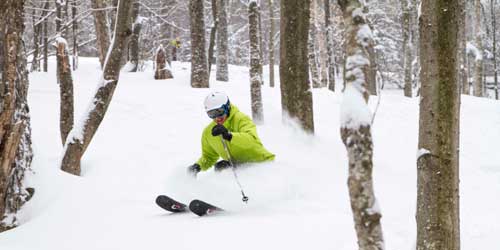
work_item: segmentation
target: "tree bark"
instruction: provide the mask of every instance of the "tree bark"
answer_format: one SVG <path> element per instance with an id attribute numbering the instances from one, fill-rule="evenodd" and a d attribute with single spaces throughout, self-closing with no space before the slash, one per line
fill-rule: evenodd
<path id="1" fill-rule="evenodd" d="M 281 13 L 280 32 L 280 78 L 281 100 L 284 118 L 290 117 L 298 120 L 300 126 L 306 131 L 310 133 L 314 133 L 313 109 L 313 102 L 310 81 L 309 83 L 308 60 L 308 48 L 309 14 L 310 8 L 308 0 L 288 0 L 280 2 Z"/>
<path id="2" fill-rule="evenodd" d="M 23 20 L 24 0 L 5 0 L 0 3 L 0 15 L 4 18 L 0 19 L 0 36 L 4 39 L 0 49 L 4 55 L 1 82 L 4 88 L 0 88 L 0 99 L 2 103 L 0 110 L 0 232 L 15 227 L 18 223 L 16 216 L 17 211 L 31 196 L 24 187 L 25 172 L 29 170 L 33 154 L 31 146 L 31 130 L 29 110 L 27 102 L 28 80 L 27 62 L 22 37 L 24 30 Z"/>
<path id="3" fill-rule="evenodd" d="M 475 0 L 475 44 L 478 51 L 479 55 L 476 55 L 475 66 L 474 79 L 473 90 L 474 96 L 479 97 L 483 96 L 483 52 L 484 48 L 483 47 L 483 35 L 481 23 L 481 16 L 482 18 L 481 9 L 481 0 Z"/>
<path id="4" fill-rule="evenodd" d="M 73 83 L 71 71 L 69 61 L 69 57 L 67 47 L 67 43 L 65 39 L 61 37 L 56 39 L 57 55 L 57 77 L 58 83 L 60 87 L 60 129 L 61 133 L 62 145 L 64 145 L 67 137 L 69 133 L 73 127 L 74 119 L 74 106 Z"/>
<path id="5" fill-rule="evenodd" d="M 205 33 L 204 14 L 203 0 L 190 0 L 189 3 L 191 34 L 191 86 L 194 88 L 208 88 L 209 84 L 208 71 L 205 44 Z"/>
<path id="6" fill-rule="evenodd" d="M 408 97 L 412 97 L 412 64 L 413 60 L 412 55 L 412 45 L 410 36 L 412 27 L 411 26 L 411 17 L 412 9 L 411 2 L 407 0 L 402 0 L 401 3 L 402 7 L 403 37 L 403 54 L 404 76 L 404 96 Z"/>
<path id="7" fill-rule="evenodd" d="M 269 75 L 270 87 L 273 88 L 275 84 L 274 81 L 274 67 L 275 63 L 274 56 L 274 32 L 275 28 L 274 15 L 274 5 L 273 0 L 268 0 L 269 14 L 270 23 L 269 40 Z"/>
<path id="8" fill-rule="evenodd" d="M 214 61 L 214 48 L 216 40 L 216 34 L 218 29 L 218 25 L 217 4 L 217 0 L 211 0 L 212 5 L 211 8 L 212 8 L 213 24 L 211 28 L 209 41 L 208 56 L 208 75 L 210 76 L 211 72 L 211 68 Z"/>
<path id="9" fill-rule="evenodd" d="M 217 14 L 218 18 L 217 35 L 217 57 L 216 64 L 217 62 L 216 80 L 221 81 L 228 81 L 228 33 L 227 8 L 226 4 L 227 0 L 217 0 L 217 10 L 218 8 Z"/>
<path id="10" fill-rule="evenodd" d="M 333 91 L 335 91 L 335 68 L 334 49 L 333 40 L 331 36 L 333 35 L 332 27 L 330 17 L 330 0 L 324 0 L 325 18 L 326 41 L 327 51 L 327 62 L 328 80 L 327 84 L 329 89 Z"/>
<path id="11" fill-rule="evenodd" d="M 83 117 L 81 121 L 81 125 L 72 129 L 64 148 L 64 154 L 61 165 L 62 170 L 75 175 L 80 175 L 81 171 L 80 162 L 81 158 L 103 119 L 111 100 L 119 79 L 120 69 L 120 63 L 125 47 L 125 42 L 127 37 L 131 32 L 129 28 L 130 22 L 129 14 L 132 2 L 125 0 L 119 0 L 116 20 L 118 24 L 115 26 L 113 43 L 111 44 L 109 54 L 103 69 L 103 78 L 98 88 L 88 111 Z"/>
<path id="12" fill-rule="evenodd" d="M 310 19 L 309 22 L 309 33 L 308 48 L 308 52 L 309 68 L 310 68 L 312 84 L 313 88 L 319 88 L 320 86 L 320 80 L 318 60 L 315 47 L 317 28 L 315 22 L 313 5 L 311 5 Z"/>
<path id="13" fill-rule="evenodd" d="M 384 250 L 384 243 L 380 219 L 382 215 L 378 207 L 373 188 L 372 172 L 373 168 L 373 145 L 371 133 L 371 113 L 367 104 L 369 96 L 368 84 L 370 71 L 370 51 L 373 45 L 371 30 L 369 26 L 365 11 L 364 1 L 354 0 L 337 0 L 343 14 L 346 30 L 346 57 L 344 77 L 345 86 L 344 91 L 344 101 L 341 105 L 341 137 L 348 153 L 349 167 L 348 185 L 351 205 L 358 242 L 358 250 Z"/>
<path id="14" fill-rule="evenodd" d="M 418 147 L 420 152 L 417 161 L 417 211 L 416 215 L 417 225 L 417 250 L 456 250 L 460 249 L 459 196 L 459 122 L 460 98 L 457 69 L 458 27 L 460 13 L 459 0 L 423 0 L 421 7 L 420 39 L 421 48 L 420 55 L 422 62 L 421 79 L 422 83 L 420 104 L 419 135 Z"/>
<path id="15" fill-rule="evenodd" d="M 257 3 L 255 1 L 251 1 L 249 5 L 248 16 L 249 14 L 249 27 L 250 49 L 250 75 L 251 95 L 252 117 L 254 121 L 258 124 L 264 123 L 263 108 L 261 91 L 262 79 L 262 75 L 260 70 L 262 63 L 260 55 L 260 42 L 259 38 L 258 17 L 259 16 L 258 11 Z"/>
<path id="16" fill-rule="evenodd" d="M 106 54 L 110 45 L 109 36 L 109 28 L 107 27 L 106 16 L 104 9 L 105 7 L 103 0 L 91 0 L 91 6 L 94 10 L 93 11 L 96 34 L 97 46 L 100 63 L 103 69 L 105 61 Z"/>
<path id="17" fill-rule="evenodd" d="M 129 64 L 133 65 L 132 69 L 131 67 L 129 71 L 130 72 L 136 72 L 138 71 L 139 61 L 139 38 L 142 26 L 142 24 L 139 18 L 139 4 L 138 0 L 136 0 L 133 4 L 131 16 L 132 20 L 132 32 L 130 40 L 128 46 L 129 44 L 128 58 Z"/>
<path id="18" fill-rule="evenodd" d="M 491 10 L 492 28 L 492 32 L 493 40 L 492 38 L 493 43 L 492 50 L 493 56 L 494 76 L 494 81 L 495 99 L 498 100 L 499 98 L 499 88 L 500 88 L 498 79 L 497 52 L 497 44 L 496 34 L 497 30 L 496 23 L 496 15 L 494 10 L 495 8 L 495 1 L 491 0 L 490 1 Z"/>
<path id="19" fill-rule="evenodd" d="M 160 47 L 157 49 L 155 57 L 156 67 L 155 72 L 154 79 L 158 80 L 169 79 L 173 78 L 172 72 L 171 71 L 167 66 L 166 60 L 167 54 L 162 45 L 160 43 Z"/>
<path id="20" fill-rule="evenodd" d="M 74 71 L 78 68 L 78 22 L 76 18 L 77 14 L 77 10 L 76 5 L 78 2 L 78 0 L 75 0 L 72 5 L 72 17 L 73 23 L 72 27 L 73 47 L 73 52 L 72 65 Z"/>

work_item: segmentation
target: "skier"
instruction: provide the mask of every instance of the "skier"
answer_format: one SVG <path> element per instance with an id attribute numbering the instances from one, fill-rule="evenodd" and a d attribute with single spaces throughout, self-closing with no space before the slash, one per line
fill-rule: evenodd
<path id="1" fill-rule="evenodd" d="M 257 134 L 256 126 L 250 118 L 239 110 L 234 104 L 231 104 L 227 95 L 221 92 L 212 92 L 205 98 L 204 105 L 208 116 L 213 120 L 203 131 L 201 140 L 202 144 L 202 155 L 196 163 L 188 167 L 188 173 L 196 177 L 199 172 L 208 170 L 214 165 L 215 171 L 220 171 L 231 166 L 229 159 L 234 163 L 242 163 L 272 161 L 275 157 L 275 155 L 266 150 L 262 144 Z M 229 157 L 224 147 L 222 140 L 224 140 L 230 155 Z M 224 159 L 217 162 L 219 158 Z"/>

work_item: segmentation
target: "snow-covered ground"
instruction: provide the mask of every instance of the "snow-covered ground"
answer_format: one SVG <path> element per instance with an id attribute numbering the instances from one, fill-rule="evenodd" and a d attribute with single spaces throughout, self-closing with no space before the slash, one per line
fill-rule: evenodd
<path id="1" fill-rule="evenodd" d="M 34 175 L 29 176 L 29 183 L 36 188 L 36 194 L 21 212 L 21 227 L 0 234 L 0 250 L 65 250 L 210 249 L 227 250 L 242 249 L 317 249 L 356 250 L 357 246 L 347 187 L 347 162 L 345 149 L 340 139 L 339 128 L 341 94 L 322 89 L 313 90 L 316 136 L 305 135 L 291 123 L 282 121 L 279 86 L 270 89 L 267 79 L 263 91 L 265 124 L 257 128 L 265 147 L 277 155 L 276 161 L 247 168 L 238 172 L 241 183 L 250 200 L 248 204 L 242 203 L 238 187 L 230 171 L 217 174 L 212 171 L 201 173 L 196 181 L 186 176 L 186 167 L 196 161 L 200 153 L 200 138 L 202 129 L 209 121 L 201 105 L 205 96 L 212 89 L 222 90 L 229 94 L 231 101 L 247 114 L 251 115 L 248 68 L 230 66 L 230 83 L 216 82 L 212 74 L 211 89 L 191 89 L 189 81 L 189 63 L 173 63 L 175 79 L 155 81 L 151 70 L 139 73 L 123 73 L 106 116 L 82 161 L 82 177 L 72 176 L 58 170 L 62 147 L 59 131 L 59 90 L 55 78 L 55 63 L 51 61 L 50 73 L 34 73 L 30 75 L 29 101 L 32 118 L 34 157 L 33 165 Z M 382 212 L 382 225 L 387 250 L 409 250 L 415 248 L 416 166 L 418 123 L 418 98 L 404 98 L 401 91 L 383 91 L 373 129 L 375 190 Z M 462 96 L 460 167 L 461 249 L 500 249 L 500 212 L 500 101 Z M 228 212 L 217 216 L 200 218 L 192 214 L 170 214 L 155 205 L 154 200 L 158 194 L 166 194 L 185 202 L 197 197 L 225 208 Z M 97 59 L 80 58 L 80 68 L 74 74 L 76 120 L 86 109 L 98 82 L 99 70 Z M 370 104 L 373 111 L 377 99 L 372 97 Z"/>

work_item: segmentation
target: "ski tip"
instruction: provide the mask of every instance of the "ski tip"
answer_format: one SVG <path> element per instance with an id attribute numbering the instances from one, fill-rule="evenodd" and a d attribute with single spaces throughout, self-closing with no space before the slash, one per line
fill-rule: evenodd
<path id="1" fill-rule="evenodd" d="M 213 214 L 217 212 L 224 211 L 224 210 L 220 208 L 200 200 L 195 199 L 190 202 L 189 206 L 189 210 L 195 214 L 201 217 L 206 215 Z"/>

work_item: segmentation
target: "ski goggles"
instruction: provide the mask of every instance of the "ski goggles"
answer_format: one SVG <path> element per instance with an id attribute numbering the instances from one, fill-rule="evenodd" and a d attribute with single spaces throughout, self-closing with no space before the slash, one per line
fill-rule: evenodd
<path id="1" fill-rule="evenodd" d="M 223 116 L 226 112 L 226 109 L 223 107 L 219 107 L 221 108 L 214 109 L 207 111 L 207 115 L 212 119 L 216 119 L 215 118 Z"/>

